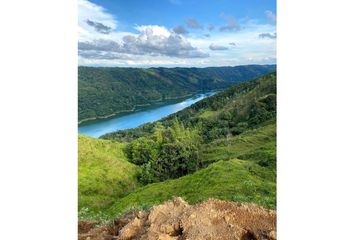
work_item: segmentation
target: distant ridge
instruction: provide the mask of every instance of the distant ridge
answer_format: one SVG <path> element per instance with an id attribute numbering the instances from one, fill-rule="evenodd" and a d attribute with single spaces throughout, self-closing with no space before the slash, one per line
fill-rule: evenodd
<path id="1" fill-rule="evenodd" d="M 185 97 L 201 91 L 207 91 L 226 88 L 233 84 L 251 80 L 267 73 L 275 71 L 277 65 L 244 65 L 240 66 L 235 66 L 195 68 L 185 68 L 181 67 L 169 68 L 134 68 L 112 67 L 92 67 L 80 66 L 78 69 L 78 94 L 79 122 L 112 116 L 118 113 L 134 110 L 137 105 L 149 105 L 166 100 Z"/>

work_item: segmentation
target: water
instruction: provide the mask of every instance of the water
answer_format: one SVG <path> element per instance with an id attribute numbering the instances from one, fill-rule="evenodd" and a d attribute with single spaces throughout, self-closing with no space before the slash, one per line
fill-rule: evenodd
<path id="1" fill-rule="evenodd" d="M 177 103 L 166 103 L 162 106 L 157 106 L 143 109 L 130 113 L 122 115 L 118 115 L 112 118 L 89 122 L 81 124 L 78 129 L 78 133 L 97 138 L 105 134 L 119 130 L 122 130 L 137 127 L 145 123 L 152 122 L 159 120 L 171 114 L 179 111 L 211 95 L 215 94 L 215 92 L 207 92 L 209 93 L 197 94 L 192 97 Z"/>

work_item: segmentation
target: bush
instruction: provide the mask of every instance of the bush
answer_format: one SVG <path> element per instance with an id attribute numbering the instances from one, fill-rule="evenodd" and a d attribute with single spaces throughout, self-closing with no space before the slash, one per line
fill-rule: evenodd
<path id="1" fill-rule="evenodd" d="M 159 124 L 155 129 L 153 134 L 148 137 L 143 137 L 133 141 L 126 147 L 125 152 L 130 161 L 142 167 L 142 172 L 139 178 L 142 183 L 147 184 L 149 183 L 163 181 L 167 179 L 176 178 L 195 172 L 200 166 L 199 151 L 201 139 L 196 130 L 193 130 L 186 128 L 176 120 L 171 127 L 166 128 Z"/>

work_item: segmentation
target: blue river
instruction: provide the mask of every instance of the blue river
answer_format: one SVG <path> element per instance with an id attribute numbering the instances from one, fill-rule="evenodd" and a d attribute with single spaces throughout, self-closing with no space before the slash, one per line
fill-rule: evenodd
<path id="1" fill-rule="evenodd" d="M 179 111 L 203 99 L 216 93 L 217 92 L 209 92 L 207 93 L 202 93 L 194 95 L 194 96 L 179 102 L 169 102 L 155 106 L 138 110 L 130 113 L 120 114 L 111 118 L 86 122 L 79 125 L 78 132 L 85 135 L 97 138 L 107 133 L 113 132 L 118 130 L 122 130 L 137 127 L 145 123 L 152 122 L 159 120 L 169 115 Z"/>

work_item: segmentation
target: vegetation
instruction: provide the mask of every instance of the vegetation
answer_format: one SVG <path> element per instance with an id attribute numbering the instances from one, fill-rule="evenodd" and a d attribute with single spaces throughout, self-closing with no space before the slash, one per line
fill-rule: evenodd
<path id="1" fill-rule="evenodd" d="M 119 192 L 113 200 L 105 202 L 103 212 L 109 219 L 132 208 L 141 208 L 160 203 L 174 196 L 181 196 L 190 203 L 195 203 L 211 197 L 226 200 L 242 202 L 253 202 L 269 208 L 276 208 L 276 73 L 271 73 L 251 81 L 237 84 L 211 97 L 205 99 L 185 109 L 155 123 L 146 124 L 138 128 L 120 131 L 103 136 L 104 140 L 93 140 L 105 144 L 117 144 L 114 148 L 116 158 L 132 167 L 134 171 L 126 174 L 134 184 L 126 191 L 125 185 L 107 184 Z M 107 149 L 103 152 L 108 153 L 114 149 Z"/>
<path id="2" fill-rule="evenodd" d="M 200 138 L 197 131 L 184 128 L 185 127 L 176 120 L 171 127 L 165 128 L 159 124 L 155 127 L 153 134 L 149 136 L 139 138 L 128 145 L 126 149 L 126 153 L 130 161 L 142 167 L 142 173 L 140 176 L 140 181 L 145 184 L 155 182 L 163 181 L 172 178 L 180 177 L 191 173 L 197 170 L 200 166 L 199 150 L 200 146 Z"/>
<path id="3" fill-rule="evenodd" d="M 264 167 L 267 167 L 275 172 L 276 166 L 276 128 L 274 120 L 273 120 L 258 128 L 246 131 L 240 135 L 227 138 L 222 138 L 204 145 L 201 154 L 201 158 L 204 164 L 205 165 L 222 160 L 226 160 L 235 158 L 253 161 Z"/>
<path id="4" fill-rule="evenodd" d="M 165 128 L 171 126 L 176 120 L 183 124 L 186 128 L 197 128 L 204 143 L 208 143 L 214 140 L 238 135 L 247 130 L 257 127 L 270 120 L 275 119 L 276 113 L 276 73 L 271 73 L 252 81 L 237 84 L 215 95 L 202 100 L 185 109 L 155 123 L 149 123 L 137 128 L 119 131 L 101 136 L 106 139 L 128 142 L 143 136 L 151 135 L 158 124 L 162 124 Z"/>
<path id="5" fill-rule="evenodd" d="M 121 112 L 130 111 L 139 106 L 153 104 L 160 101 L 188 96 L 198 91 L 204 91 L 225 88 L 236 83 L 249 80 L 275 70 L 275 65 L 247 65 L 249 66 L 226 67 L 192 68 L 151 68 L 147 69 L 133 68 L 129 68 L 87 67 L 79 67 L 78 70 L 78 98 L 79 121 L 104 117 Z"/>
<path id="6" fill-rule="evenodd" d="M 206 168 L 189 175 L 173 180 L 168 180 L 164 182 L 151 184 L 138 189 L 138 190 L 120 199 L 108 210 L 107 214 L 113 217 L 120 213 L 125 212 L 132 208 L 140 208 L 158 204 L 175 196 L 180 196 L 190 203 L 196 203 L 209 198 L 214 198 L 233 201 L 244 202 L 253 202 L 268 208 L 274 208 L 276 204 L 275 191 L 276 187 L 275 182 L 275 175 L 268 171 L 264 168 L 252 162 L 233 159 L 228 161 L 220 161 L 211 165 Z"/>
<path id="7" fill-rule="evenodd" d="M 123 148 L 127 144 L 91 138 L 83 135 L 79 135 L 78 142 L 78 157 L 79 161 L 78 165 L 79 205 L 79 210 L 91 212 L 90 213 L 102 211 L 122 196 L 124 196 L 135 189 L 139 186 L 137 178 L 140 171 L 140 168 L 128 162 L 123 152 Z"/>

